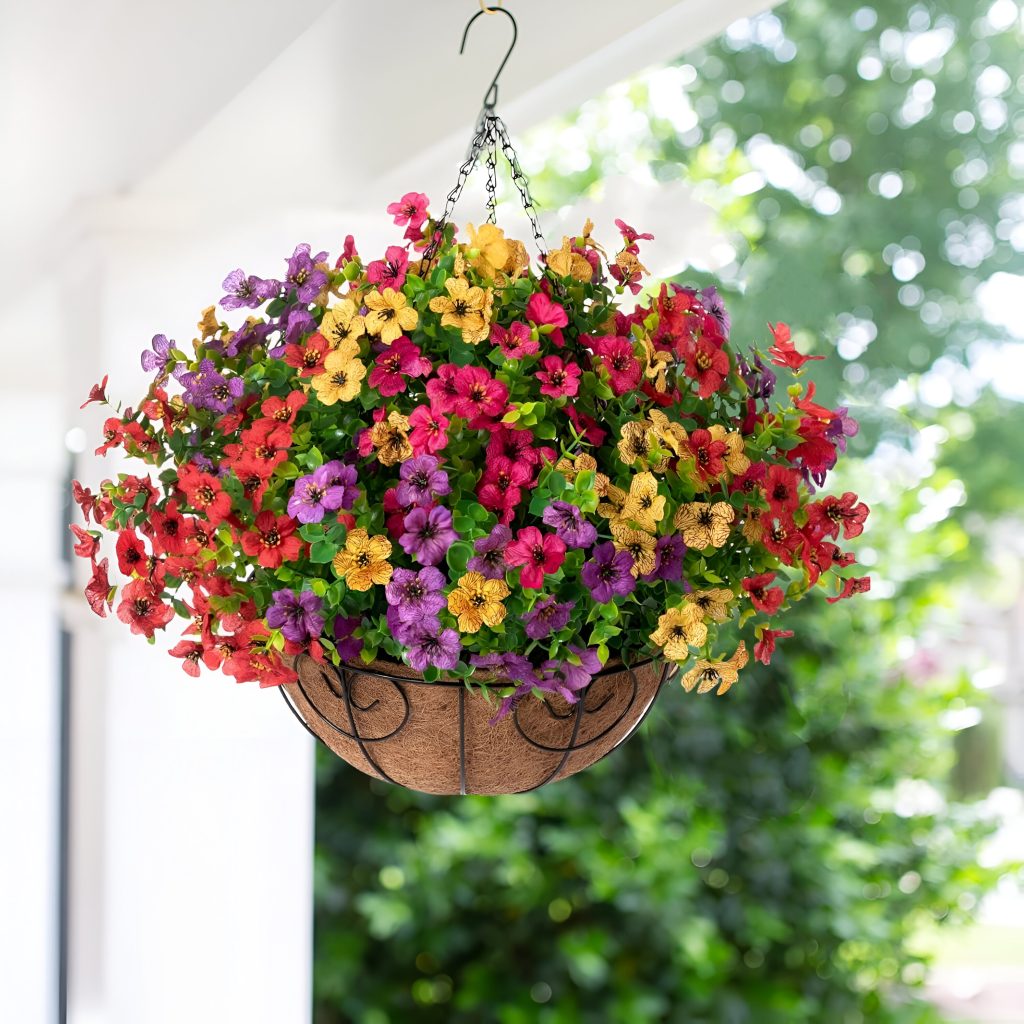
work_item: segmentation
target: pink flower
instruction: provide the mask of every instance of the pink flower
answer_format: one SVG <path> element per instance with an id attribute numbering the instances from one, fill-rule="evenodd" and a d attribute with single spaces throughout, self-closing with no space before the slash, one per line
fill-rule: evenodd
<path id="1" fill-rule="evenodd" d="M 394 223 L 398 226 L 404 226 L 408 224 L 412 229 L 418 229 L 427 218 L 428 197 L 424 194 L 411 192 L 406 194 L 398 201 L 388 205 L 387 212 L 394 216 Z"/>
<path id="2" fill-rule="evenodd" d="M 520 578 L 521 585 L 525 588 L 538 589 L 542 587 L 545 574 L 557 573 L 564 560 L 566 547 L 564 542 L 554 534 L 542 535 L 536 527 L 526 527 L 518 532 L 516 540 L 508 545 L 505 552 L 506 563 L 511 566 L 523 566 Z"/>
<path id="3" fill-rule="evenodd" d="M 581 370 L 577 364 L 565 364 L 559 356 L 547 356 L 541 360 L 542 369 L 535 374 L 542 383 L 540 390 L 542 394 L 555 398 L 566 396 L 575 396 L 579 390 Z"/>
<path id="4" fill-rule="evenodd" d="M 506 385 L 492 378 L 483 367 L 469 365 L 457 368 L 455 376 L 455 383 L 458 395 L 455 405 L 455 414 L 468 421 L 469 429 L 482 429 L 487 427 L 491 421 L 502 418 L 506 410 L 508 394 Z"/>
<path id="5" fill-rule="evenodd" d="M 490 337 L 491 342 L 499 345 L 507 358 L 517 359 L 537 354 L 539 350 L 539 342 L 532 339 L 531 332 L 527 324 L 518 321 L 513 323 L 506 329 L 497 324 L 492 325 Z"/>
<path id="6" fill-rule="evenodd" d="M 790 630 L 775 630 L 766 628 L 761 631 L 760 638 L 754 647 L 754 658 L 767 666 L 770 662 L 775 650 L 777 640 L 791 637 L 795 634 Z"/>
<path id="7" fill-rule="evenodd" d="M 640 383 L 642 371 L 639 361 L 636 359 L 633 346 L 629 339 L 623 337 L 605 336 L 594 339 L 593 350 L 608 371 L 612 388 L 616 396 L 620 396 L 636 388 Z"/>
<path id="8" fill-rule="evenodd" d="M 389 246 L 386 250 L 385 259 L 373 261 L 369 264 L 366 271 L 368 280 L 382 288 L 389 287 L 397 291 L 401 289 L 404 284 L 408 267 L 408 254 L 402 246 Z"/>
<path id="9" fill-rule="evenodd" d="M 336 268 L 342 268 L 349 262 L 358 256 L 353 236 L 348 234 L 345 239 L 344 246 L 342 253 L 338 258 L 335 265 Z"/>
<path id="10" fill-rule="evenodd" d="M 409 439 L 416 455 L 433 454 L 443 449 L 448 443 L 447 430 L 450 420 L 426 404 L 415 408 L 408 418 L 412 428 Z"/>
<path id="11" fill-rule="evenodd" d="M 431 408 L 440 413 L 447 415 L 454 414 L 460 397 L 457 382 L 457 375 L 459 368 L 453 364 L 442 364 L 437 368 L 436 377 L 427 382 L 426 391 L 431 403 Z"/>
<path id="12" fill-rule="evenodd" d="M 377 357 L 375 367 L 369 375 L 369 384 L 378 390 L 382 396 L 389 397 L 406 390 L 406 379 L 426 376 L 431 372 L 432 366 L 430 359 L 422 355 L 420 348 L 403 335 Z"/>
<path id="13" fill-rule="evenodd" d="M 486 467 L 477 490 L 478 499 L 481 505 L 496 514 L 500 522 L 506 525 L 511 521 L 522 498 L 522 488 L 531 482 L 533 474 L 532 467 L 523 461 L 512 459 L 506 456 L 492 456 L 488 454 Z"/>
<path id="14" fill-rule="evenodd" d="M 561 348 L 564 344 L 564 339 L 560 328 L 568 326 L 568 316 L 564 308 L 542 292 L 532 294 L 527 304 L 525 313 L 528 321 L 540 328 L 549 327 L 548 331 L 540 330 L 544 334 L 549 334 L 554 344 Z"/>
<path id="15" fill-rule="evenodd" d="M 630 251 L 636 251 L 635 242 L 642 240 L 654 240 L 654 235 L 647 233 L 640 234 L 632 227 L 620 219 L 616 219 L 614 223 L 621 233 L 626 244 L 630 249 Z"/>

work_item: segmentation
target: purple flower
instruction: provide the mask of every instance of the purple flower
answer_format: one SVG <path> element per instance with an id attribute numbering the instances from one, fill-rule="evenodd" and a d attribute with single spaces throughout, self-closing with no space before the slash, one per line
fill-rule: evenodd
<path id="1" fill-rule="evenodd" d="M 458 633 L 452 629 L 442 629 L 435 623 L 428 623 L 416 630 L 408 642 L 408 659 L 410 666 L 418 671 L 422 671 L 430 666 L 440 669 L 453 669 L 458 663 L 461 652 L 461 645 Z"/>
<path id="2" fill-rule="evenodd" d="M 720 324 L 724 334 L 727 338 L 731 325 L 730 316 L 726 310 L 724 303 L 716 288 L 710 286 L 700 291 L 699 295 L 701 303 L 706 311 L 712 315 Z"/>
<path id="3" fill-rule="evenodd" d="M 143 369 L 148 372 L 158 372 L 162 377 L 165 373 L 167 364 L 170 359 L 170 351 L 174 345 L 173 341 L 168 340 L 166 336 L 162 334 L 154 336 L 151 343 L 152 351 L 146 350 L 141 354 L 141 364 Z"/>
<path id="4" fill-rule="evenodd" d="M 209 351 L 219 353 L 232 358 L 238 355 L 240 351 L 259 345 L 264 344 L 267 338 L 276 328 L 275 324 L 249 317 L 243 325 L 236 331 L 227 333 L 219 338 L 207 340 L 206 346 Z"/>
<path id="5" fill-rule="evenodd" d="M 399 541 L 404 550 L 423 565 L 435 565 L 442 560 L 451 544 L 459 539 L 459 535 L 452 527 L 452 516 L 449 510 L 439 505 L 428 510 L 423 508 L 413 508 L 404 518 L 405 533 L 400 536 Z"/>
<path id="6" fill-rule="evenodd" d="M 450 494 L 450 485 L 447 473 L 439 468 L 439 460 L 431 455 L 422 455 L 408 460 L 402 464 L 400 472 L 400 482 L 396 491 L 396 496 L 400 505 L 405 506 L 429 504 L 433 498 Z"/>
<path id="7" fill-rule="evenodd" d="M 221 285 L 227 293 L 220 301 L 221 307 L 228 310 L 238 309 L 243 307 L 256 308 L 269 298 L 275 297 L 280 291 L 280 282 L 273 280 L 267 280 L 252 276 L 247 277 L 241 269 L 236 269 L 227 276 Z"/>
<path id="8" fill-rule="evenodd" d="M 322 606 L 321 600 L 312 591 L 303 591 L 299 596 L 288 590 L 281 590 L 273 593 L 272 598 L 273 602 L 267 612 L 266 620 L 269 627 L 280 630 L 284 637 L 293 643 L 305 645 L 312 639 L 320 636 L 324 625 L 324 619 L 319 613 Z"/>
<path id="9" fill-rule="evenodd" d="M 595 526 L 583 519 L 579 507 L 560 500 L 554 500 L 544 511 L 542 517 L 544 523 L 555 528 L 557 536 L 570 548 L 587 548 L 597 540 L 597 532 Z"/>
<path id="10" fill-rule="evenodd" d="M 219 413 L 225 413 L 231 409 L 244 392 L 244 380 L 240 377 L 227 378 L 218 372 L 214 363 L 210 358 L 203 358 L 195 371 L 176 370 L 175 376 L 184 389 L 184 400 L 197 408 L 204 408 Z"/>
<path id="11" fill-rule="evenodd" d="M 680 535 L 675 534 L 659 537 L 655 547 L 655 568 L 651 573 L 645 574 L 642 578 L 646 583 L 658 579 L 674 582 L 681 580 L 683 565 L 683 558 L 686 552 L 687 548 Z"/>
<path id="12" fill-rule="evenodd" d="M 327 259 L 327 251 L 311 256 L 309 243 L 302 243 L 295 248 L 292 257 L 288 259 L 287 268 L 286 283 L 295 287 L 298 301 L 305 304 L 313 302 L 328 282 L 327 274 L 321 269 L 317 269 L 315 265 Z"/>
<path id="13" fill-rule="evenodd" d="M 409 621 L 402 619 L 397 605 L 389 605 L 386 614 L 387 628 L 396 641 L 408 647 L 422 629 L 440 629 L 439 620 L 436 615 L 425 619 Z"/>
<path id="14" fill-rule="evenodd" d="M 339 615 L 334 618 L 333 628 L 334 642 L 339 655 L 343 661 L 351 661 L 358 657 L 363 647 L 363 640 L 353 636 L 354 631 L 360 627 L 362 621 L 360 616 L 346 617 Z"/>
<path id="15" fill-rule="evenodd" d="M 479 573 L 489 579 L 503 579 L 507 568 L 504 557 L 505 548 L 512 539 L 512 533 L 509 527 L 499 524 L 493 528 L 488 536 L 475 541 L 474 548 L 477 554 L 468 561 L 466 569 Z"/>
<path id="16" fill-rule="evenodd" d="M 214 473 L 218 471 L 217 464 L 211 459 L 200 452 L 196 452 L 192 457 L 191 461 L 201 470 L 208 473 Z"/>
<path id="17" fill-rule="evenodd" d="M 418 571 L 402 568 L 395 569 L 391 579 L 385 586 L 385 594 L 390 606 L 396 610 L 399 621 L 406 623 L 412 623 L 426 619 L 435 619 L 437 614 L 446 604 L 446 599 L 442 591 L 446 581 L 444 575 L 435 566 L 427 566 Z"/>
<path id="18" fill-rule="evenodd" d="M 776 382 L 776 374 L 764 364 L 759 353 L 752 349 L 752 363 L 748 363 L 744 357 L 737 356 L 738 368 L 743 379 L 750 390 L 751 397 L 766 400 L 771 397 L 774 391 Z"/>
<path id="19" fill-rule="evenodd" d="M 591 592 L 593 599 L 601 604 L 611 600 L 613 596 L 630 594 L 635 588 L 636 581 L 632 574 L 633 559 L 627 550 L 617 551 L 611 541 L 603 543 L 594 549 L 591 560 L 584 565 L 581 571 L 581 579 Z"/>
<path id="20" fill-rule="evenodd" d="M 526 634 L 532 639 L 541 639 L 565 627 L 576 602 L 557 603 L 554 597 L 544 597 L 531 610 L 523 616 Z"/>
<path id="21" fill-rule="evenodd" d="M 519 684 L 513 693 L 503 699 L 498 712 L 490 721 L 491 726 L 496 724 L 510 713 L 524 696 L 534 688 L 541 685 L 541 680 L 533 666 L 525 656 L 511 652 L 481 655 L 471 655 L 470 664 L 477 668 L 492 669 L 499 678 L 494 681 L 497 686 L 503 681 Z"/>
<path id="22" fill-rule="evenodd" d="M 358 476 L 355 466 L 336 460 L 332 460 L 322 466 L 329 488 L 339 488 L 342 492 L 339 508 L 344 509 L 351 509 L 360 494 L 359 489 L 356 485 Z"/>
<path id="23" fill-rule="evenodd" d="M 578 692 L 589 685 L 593 676 L 599 672 L 602 666 L 595 647 L 586 649 L 570 645 L 569 649 L 579 662 L 577 665 L 574 660 L 549 660 L 543 663 L 544 676 L 541 681 L 541 688 L 560 695 L 569 703 L 576 703 Z"/>
<path id="24" fill-rule="evenodd" d="M 321 523 L 327 511 L 336 511 L 341 508 L 346 497 L 346 486 L 334 482 L 339 478 L 335 467 L 350 470 L 353 484 L 357 475 L 353 467 L 343 467 L 341 463 L 328 463 L 317 468 L 310 474 L 297 479 L 287 505 L 287 513 L 302 523 Z"/>
<path id="25" fill-rule="evenodd" d="M 846 438 L 856 436 L 859 431 L 859 422 L 848 414 L 848 407 L 842 407 L 834 411 L 835 415 L 826 428 L 825 437 L 834 443 L 840 452 L 845 452 L 847 448 Z"/>

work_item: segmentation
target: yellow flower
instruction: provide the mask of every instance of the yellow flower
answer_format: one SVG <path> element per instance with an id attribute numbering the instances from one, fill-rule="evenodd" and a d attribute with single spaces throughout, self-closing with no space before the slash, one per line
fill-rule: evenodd
<path id="1" fill-rule="evenodd" d="M 371 430 L 371 441 L 381 464 L 388 466 L 403 462 L 412 457 L 413 449 L 408 438 L 410 424 L 408 418 L 396 411 L 392 411 L 385 420 L 374 424 Z"/>
<path id="2" fill-rule="evenodd" d="M 661 446 L 677 457 L 683 456 L 689 453 L 688 436 L 686 429 L 680 424 L 669 420 L 666 414 L 656 408 L 650 411 L 651 426 L 650 430 Z"/>
<path id="3" fill-rule="evenodd" d="M 715 424 L 708 429 L 714 440 L 724 442 L 727 447 L 723 460 L 727 469 L 734 475 L 740 475 L 746 472 L 750 465 L 750 459 L 745 455 L 743 439 L 740 433 L 736 431 L 727 432 L 723 426 Z"/>
<path id="4" fill-rule="evenodd" d="M 595 490 L 599 497 L 605 499 L 598 504 L 597 511 L 599 515 L 614 522 L 620 521 L 622 514 L 622 509 L 628 497 L 627 492 L 613 484 L 604 474 L 598 474 L 599 479 L 595 479 Z"/>
<path id="5" fill-rule="evenodd" d="M 666 372 L 675 360 L 671 352 L 657 349 L 645 334 L 641 339 L 646 360 L 644 371 L 644 377 L 654 381 L 655 390 L 660 393 L 665 393 L 667 389 Z"/>
<path id="6" fill-rule="evenodd" d="M 665 656 L 672 660 L 681 662 L 688 659 L 690 646 L 701 647 L 707 639 L 707 629 L 697 608 L 691 604 L 685 604 L 680 607 L 672 608 L 659 617 L 657 630 L 650 635 L 650 639 L 662 649 Z"/>
<path id="7" fill-rule="evenodd" d="M 209 306 L 202 311 L 200 321 L 196 324 L 202 339 L 206 340 L 216 335 L 221 329 L 220 325 L 215 315 L 215 306 Z"/>
<path id="8" fill-rule="evenodd" d="M 743 516 L 742 534 L 746 540 L 752 543 L 760 542 L 764 533 L 764 527 L 761 519 L 762 513 L 762 509 L 756 506 L 746 506 Z"/>
<path id="9" fill-rule="evenodd" d="M 405 331 L 414 329 L 418 322 L 418 314 L 415 309 L 408 307 L 405 294 L 386 287 L 382 292 L 376 290 L 366 295 L 363 301 L 369 311 L 365 318 L 365 329 L 369 334 L 378 335 L 384 344 L 391 344 Z"/>
<path id="10" fill-rule="evenodd" d="M 627 282 L 633 279 L 635 275 L 648 272 L 646 267 L 642 264 L 636 255 L 624 249 L 616 255 L 615 262 L 622 274 L 622 278 L 623 282 Z"/>
<path id="11" fill-rule="evenodd" d="M 484 625 L 494 627 L 502 622 L 506 614 L 506 609 L 501 602 L 509 595 L 510 590 L 503 580 L 485 578 L 481 573 L 470 572 L 463 575 L 459 580 L 457 588 L 448 595 L 448 608 L 451 613 L 457 616 L 459 629 L 465 633 L 475 633 Z"/>
<path id="12" fill-rule="evenodd" d="M 502 229 L 493 224 L 485 223 L 477 229 L 470 223 L 467 227 L 469 238 L 468 249 L 479 251 L 479 255 L 472 260 L 472 264 L 479 274 L 487 278 L 493 278 L 495 273 L 502 270 L 509 258 L 509 244 Z"/>
<path id="13" fill-rule="evenodd" d="M 613 521 L 610 526 L 615 549 L 628 551 L 633 559 L 632 575 L 636 577 L 653 572 L 656 564 L 655 550 L 656 538 L 650 534 L 639 530 L 632 529 L 620 522 Z"/>
<path id="14" fill-rule="evenodd" d="M 573 250 L 573 239 L 564 236 L 560 250 L 548 253 L 547 261 L 552 270 L 561 277 L 571 277 L 582 282 L 589 282 L 593 275 L 593 268 L 589 261 L 581 254 Z"/>
<path id="15" fill-rule="evenodd" d="M 509 277 L 515 280 L 528 270 L 530 262 L 527 249 L 523 242 L 513 239 L 507 239 L 509 250 L 509 255 L 502 269 Z"/>
<path id="16" fill-rule="evenodd" d="M 325 405 L 333 405 L 339 401 L 346 402 L 355 398 L 361 390 L 361 383 L 367 372 L 366 367 L 353 355 L 359 350 L 355 343 L 350 341 L 337 350 L 330 352 L 324 362 L 325 371 L 313 377 L 311 383 L 321 403 Z"/>
<path id="17" fill-rule="evenodd" d="M 739 671 L 747 664 L 748 658 L 745 643 L 741 641 L 732 657 L 727 661 L 715 661 L 701 660 L 681 678 L 682 687 L 689 693 L 696 685 L 698 694 L 709 692 L 718 686 L 718 695 L 724 695 L 737 680 Z"/>
<path id="18" fill-rule="evenodd" d="M 679 506 L 674 519 L 674 525 L 683 532 L 683 538 L 688 547 L 702 549 L 712 546 L 718 548 L 725 544 L 730 532 L 730 526 L 736 514 L 732 506 L 725 502 L 707 503 L 693 502 Z"/>
<path id="19" fill-rule="evenodd" d="M 618 449 L 621 460 L 629 467 L 639 460 L 646 465 L 651 456 L 650 455 L 655 439 L 649 425 L 646 421 L 631 421 L 624 424 L 622 428 Z"/>
<path id="20" fill-rule="evenodd" d="M 698 607 L 705 618 L 709 617 L 715 621 L 720 622 L 726 621 L 729 617 L 728 605 L 735 598 L 733 591 L 721 588 L 694 592 L 686 596 L 686 600 Z"/>
<path id="21" fill-rule="evenodd" d="M 439 295 L 431 299 L 429 305 L 431 311 L 442 314 L 441 325 L 461 329 L 464 342 L 475 344 L 485 339 L 490 333 L 489 317 L 493 304 L 493 297 L 489 289 L 485 292 L 482 288 L 470 285 L 466 277 L 450 277 L 444 283 L 449 296 Z"/>
<path id="22" fill-rule="evenodd" d="M 356 340 L 365 333 L 365 322 L 363 317 L 358 314 L 356 304 L 350 299 L 343 299 L 325 312 L 319 330 L 333 349 L 340 349 L 344 343 Z"/>
<path id="23" fill-rule="evenodd" d="M 388 583 L 392 575 L 392 567 L 388 560 L 392 550 L 391 542 L 384 536 L 370 537 L 364 529 L 358 528 L 349 531 L 344 547 L 335 556 L 332 563 L 335 573 L 346 582 L 349 588 L 356 591 L 367 591 L 375 584 L 382 585 Z"/>
<path id="24" fill-rule="evenodd" d="M 644 472 L 633 477 L 628 495 L 621 511 L 621 518 L 635 522 L 642 530 L 653 532 L 664 516 L 666 498 L 658 494 L 658 482 L 652 473 Z"/>

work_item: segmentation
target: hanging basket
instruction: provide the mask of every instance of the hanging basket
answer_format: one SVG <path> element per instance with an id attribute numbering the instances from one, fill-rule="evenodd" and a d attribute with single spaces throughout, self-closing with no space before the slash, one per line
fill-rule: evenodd
<path id="1" fill-rule="evenodd" d="M 290 706 L 309 731 L 348 763 L 371 776 L 418 791 L 440 795 L 473 794 L 493 795 L 525 792 L 578 773 L 612 751 L 635 731 L 651 708 L 669 668 L 651 660 L 631 667 L 612 665 L 596 676 L 575 705 L 556 695 L 545 701 L 523 700 L 502 720 L 491 724 L 498 706 L 458 680 L 425 681 L 422 676 L 402 664 L 376 661 L 365 667 L 325 665 L 303 654 L 294 663 L 299 679 L 282 687 Z"/>

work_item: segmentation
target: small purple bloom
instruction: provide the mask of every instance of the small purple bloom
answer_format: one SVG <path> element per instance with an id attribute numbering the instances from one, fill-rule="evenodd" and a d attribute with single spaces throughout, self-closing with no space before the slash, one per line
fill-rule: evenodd
<path id="1" fill-rule="evenodd" d="M 267 338 L 276 329 L 276 324 L 249 317 L 243 325 L 237 331 L 231 332 L 216 339 L 211 339 L 205 344 L 209 351 L 221 353 L 226 356 L 232 358 L 238 355 L 243 350 L 264 344 Z"/>
<path id="2" fill-rule="evenodd" d="M 218 372 L 214 363 L 210 358 L 203 358 L 195 371 L 176 370 L 175 376 L 184 389 L 184 400 L 196 408 L 203 408 L 219 413 L 225 413 L 231 409 L 244 392 L 244 380 L 240 377 L 227 378 Z"/>
<path id="3" fill-rule="evenodd" d="M 162 377 L 165 373 L 167 364 L 170 359 L 170 351 L 174 345 L 173 341 L 168 340 L 166 336 L 162 334 L 154 336 L 151 343 L 152 351 L 146 350 L 141 354 L 141 364 L 143 369 L 148 372 L 158 372 Z"/>
<path id="4" fill-rule="evenodd" d="M 321 600 L 312 591 L 303 591 L 299 596 L 288 590 L 280 590 L 272 594 L 273 603 L 267 611 L 266 622 L 273 629 L 280 629 L 284 637 L 291 642 L 305 645 L 312 639 L 320 636 L 324 625 L 324 619 L 319 613 L 322 606 Z"/>
<path id="5" fill-rule="evenodd" d="M 549 660 L 543 663 L 542 668 L 545 673 L 542 679 L 541 688 L 559 694 L 569 703 L 575 703 L 578 699 L 577 693 L 589 685 L 593 676 L 599 672 L 602 666 L 595 648 L 581 648 L 570 645 L 569 649 L 579 662 L 577 665 L 574 660 Z"/>
<path id="6" fill-rule="evenodd" d="M 360 493 L 357 483 L 358 475 L 355 466 L 336 460 L 325 463 L 322 467 L 329 488 L 339 488 L 342 492 L 338 508 L 347 510 L 352 508 Z"/>
<path id="7" fill-rule="evenodd" d="M 413 508 L 404 518 L 405 533 L 398 539 L 404 550 L 423 565 L 435 565 L 442 560 L 451 544 L 459 539 L 459 535 L 452 527 L 452 516 L 450 510 L 440 506 L 429 509 Z"/>
<path id="8" fill-rule="evenodd" d="M 223 281 L 222 286 L 227 293 L 220 301 L 221 307 L 228 310 L 243 308 L 256 308 L 269 298 L 275 297 L 280 291 L 280 281 L 267 280 L 254 276 L 248 276 L 240 269 L 236 269 Z"/>
<path id="9" fill-rule="evenodd" d="M 511 652 L 499 653 L 495 652 L 484 655 L 472 655 L 469 662 L 473 667 L 493 670 L 499 678 L 494 681 L 494 685 L 500 685 L 504 681 L 518 684 L 514 692 L 503 699 L 498 712 L 490 721 L 491 726 L 496 724 L 510 713 L 527 693 L 541 685 L 541 680 L 533 666 L 525 656 Z"/>
<path id="10" fill-rule="evenodd" d="M 541 639 L 564 628 L 568 621 L 576 602 L 559 603 L 552 597 L 545 597 L 536 603 L 532 609 L 523 616 L 526 634 L 532 639 Z"/>
<path id="11" fill-rule="evenodd" d="M 396 610 L 400 622 L 412 623 L 429 618 L 433 619 L 446 604 L 446 598 L 442 592 L 446 581 L 444 575 L 435 566 L 427 566 L 418 571 L 402 568 L 395 569 L 391 579 L 385 586 L 385 592 L 388 603 Z"/>
<path id="12" fill-rule="evenodd" d="M 421 455 L 408 460 L 402 464 L 400 472 L 400 482 L 397 487 L 396 496 L 400 505 L 405 506 L 429 504 L 434 498 L 450 494 L 450 485 L 447 473 L 439 468 L 439 460 L 431 455 Z"/>
<path id="13" fill-rule="evenodd" d="M 594 549 L 591 560 L 584 565 L 581 571 L 581 579 L 591 592 L 593 599 L 601 604 L 611 600 L 613 596 L 630 594 L 635 588 L 636 581 L 632 574 L 633 559 L 627 550 L 617 551 L 611 541 L 602 544 Z"/>
<path id="14" fill-rule="evenodd" d="M 587 548 L 597 540 L 596 527 L 582 517 L 580 510 L 577 506 L 560 500 L 554 500 L 544 511 L 542 517 L 544 523 L 555 528 L 556 534 L 569 548 Z"/>
<path id="15" fill-rule="evenodd" d="M 201 470 L 208 473 L 213 473 L 218 471 L 217 464 L 211 459 L 200 452 L 196 452 L 192 457 L 191 461 Z"/>
<path id="16" fill-rule="evenodd" d="M 342 467 L 341 463 L 328 463 L 317 468 L 310 474 L 297 479 L 287 505 L 287 513 L 302 523 L 321 523 L 327 511 L 336 511 L 341 508 L 346 497 L 346 487 L 333 482 L 338 478 L 334 467 L 349 468 L 354 483 L 356 475 L 354 467 Z"/>
<path id="17" fill-rule="evenodd" d="M 750 390 L 751 397 L 766 400 L 773 395 L 776 383 L 776 374 L 764 364 L 759 353 L 752 349 L 752 362 L 748 362 L 743 356 L 737 356 L 738 368 L 743 379 Z"/>
<path id="18" fill-rule="evenodd" d="M 731 325 L 731 321 L 723 301 L 716 288 L 709 286 L 699 293 L 701 303 L 707 312 L 711 314 L 720 324 L 727 339 Z"/>
<path id="19" fill-rule="evenodd" d="M 825 437 L 834 443 L 839 451 L 845 453 L 847 446 L 846 438 L 856 436 L 859 431 L 859 422 L 848 414 L 848 407 L 841 407 L 835 411 L 835 415 L 826 428 Z"/>
<path id="20" fill-rule="evenodd" d="M 333 628 L 334 642 L 339 655 L 343 661 L 351 661 L 358 657 L 363 647 L 363 640 L 353 636 L 354 631 L 361 626 L 362 621 L 360 616 L 348 617 L 339 615 L 334 618 Z"/>
<path id="21" fill-rule="evenodd" d="M 458 633 L 452 629 L 442 629 L 435 623 L 430 623 L 416 631 L 408 645 L 408 659 L 410 666 L 418 671 L 422 671 L 430 666 L 440 669 L 453 669 L 458 663 L 461 652 L 461 644 Z"/>
<path id="22" fill-rule="evenodd" d="M 683 560 L 687 547 L 679 534 L 671 534 L 666 536 L 659 537 L 655 547 L 655 568 L 651 573 L 645 574 L 642 578 L 646 583 L 658 579 L 674 582 L 678 581 L 682 578 Z"/>
<path id="23" fill-rule="evenodd" d="M 315 264 L 324 262 L 329 254 L 325 251 L 311 257 L 309 243 L 302 243 L 296 247 L 292 256 L 287 263 L 286 283 L 295 287 L 299 302 L 307 304 L 313 302 L 328 282 L 327 274 L 321 269 L 316 268 Z"/>
<path id="24" fill-rule="evenodd" d="M 468 561 L 466 569 L 479 573 L 489 579 L 504 579 L 507 567 L 504 558 L 505 548 L 512 539 L 512 533 L 509 527 L 499 524 L 493 528 L 488 536 L 475 541 L 474 548 L 477 554 Z"/>

